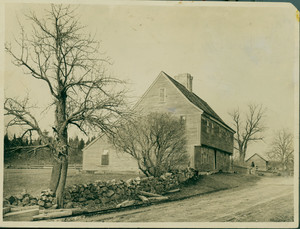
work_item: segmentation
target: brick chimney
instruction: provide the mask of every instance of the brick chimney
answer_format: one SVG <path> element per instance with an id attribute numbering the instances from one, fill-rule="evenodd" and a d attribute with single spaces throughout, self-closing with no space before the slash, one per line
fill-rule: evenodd
<path id="1" fill-rule="evenodd" d="M 192 86 L 193 76 L 192 78 L 191 74 L 187 73 L 184 73 L 177 75 L 173 78 L 184 86 L 187 87 L 185 88 L 191 92 L 192 92 Z"/>

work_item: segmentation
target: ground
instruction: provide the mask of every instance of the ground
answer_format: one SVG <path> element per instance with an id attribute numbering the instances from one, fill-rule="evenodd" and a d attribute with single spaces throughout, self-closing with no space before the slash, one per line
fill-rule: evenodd
<path id="1" fill-rule="evenodd" d="M 88 216 L 81 216 L 63 219 L 59 219 L 59 221 L 112 222 L 283 222 L 292 222 L 294 213 L 293 202 L 293 178 L 289 177 L 269 177 L 249 175 L 220 173 L 212 175 L 203 176 L 195 182 L 181 185 L 181 191 L 170 195 L 170 199 L 176 199 L 176 201 L 140 208 L 133 210 L 129 210 L 107 214 Z M 24 188 L 33 195 L 39 195 L 40 191 L 48 187 L 51 171 L 50 169 L 5 169 L 4 174 L 4 196 L 20 194 Z M 67 185 L 94 182 L 92 181 L 99 180 L 123 179 L 124 180 L 138 176 L 137 174 L 88 174 L 80 173 L 75 170 L 68 170 L 68 176 Z M 188 196 L 190 197 L 182 200 L 178 200 Z"/>
<path id="2" fill-rule="evenodd" d="M 213 193 L 194 197 L 179 201 L 171 202 L 133 210 L 108 214 L 88 216 L 77 218 L 77 220 L 88 222 L 93 222 L 97 221 L 106 222 L 273 222 L 292 222 L 294 210 L 293 191 L 293 178 L 277 177 L 266 177 L 249 187 L 243 186 Z"/>

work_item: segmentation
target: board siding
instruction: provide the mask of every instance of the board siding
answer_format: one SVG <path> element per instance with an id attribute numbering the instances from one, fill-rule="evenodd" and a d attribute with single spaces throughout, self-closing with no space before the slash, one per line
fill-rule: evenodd
<path id="1" fill-rule="evenodd" d="M 83 170 L 98 171 L 128 171 L 137 172 L 139 171 L 136 160 L 129 155 L 124 153 L 117 152 L 115 148 L 111 144 L 107 142 L 107 136 L 103 136 L 98 140 L 86 150 L 83 151 Z M 107 165 L 101 165 L 102 154 L 104 150 L 108 150 L 109 164 Z"/>
<path id="2" fill-rule="evenodd" d="M 194 145 L 200 145 L 200 140 L 199 129 L 202 111 L 198 109 L 186 99 L 170 81 L 170 80 L 165 77 L 162 74 L 157 80 L 155 84 L 150 88 L 139 103 L 135 108 L 138 112 L 143 114 L 147 114 L 151 112 L 168 112 L 179 118 L 181 116 L 185 116 L 186 120 L 186 129 L 187 147 L 187 151 L 189 155 L 190 159 L 190 166 L 194 167 Z M 161 88 L 165 88 L 166 95 L 165 102 L 160 102 L 160 92 L 159 94 Z"/>

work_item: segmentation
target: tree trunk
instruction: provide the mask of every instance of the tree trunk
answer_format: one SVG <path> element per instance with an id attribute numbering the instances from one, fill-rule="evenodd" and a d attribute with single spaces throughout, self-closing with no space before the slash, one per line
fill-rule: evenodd
<path id="1" fill-rule="evenodd" d="M 54 162 L 53 169 L 52 167 L 52 172 L 50 182 L 50 186 L 49 186 L 51 190 L 52 190 L 55 194 L 60 180 L 61 169 L 62 165 L 61 161 L 58 159 L 57 158 Z"/>
<path id="2" fill-rule="evenodd" d="M 61 158 L 61 167 L 59 180 L 56 192 L 56 199 L 58 207 L 58 208 L 62 208 L 63 206 L 64 189 L 65 187 L 67 175 L 68 165 L 68 160 L 66 156 L 64 154 Z"/>

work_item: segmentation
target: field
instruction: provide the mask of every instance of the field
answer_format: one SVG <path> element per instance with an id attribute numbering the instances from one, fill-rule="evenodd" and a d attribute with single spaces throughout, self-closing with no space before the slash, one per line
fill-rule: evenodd
<path id="1" fill-rule="evenodd" d="M 4 176 L 3 197 L 20 194 L 24 189 L 29 193 L 34 196 L 39 195 L 41 191 L 48 188 L 50 180 L 51 173 L 51 169 L 4 169 Z M 68 185 L 92 182 L 96 180 L 109 180 L 114 179 L 119 180 L 121 179 L 126 180 L 130 178 L 134 178 L 138 176 L 138 174 L 132 173 L 118 173 L 92 174 L 77 172 L 79 171 L 72 169 L 68 169 L 67 185 Z"/>

